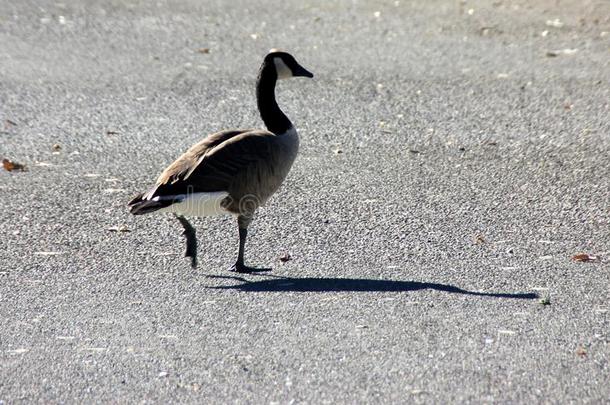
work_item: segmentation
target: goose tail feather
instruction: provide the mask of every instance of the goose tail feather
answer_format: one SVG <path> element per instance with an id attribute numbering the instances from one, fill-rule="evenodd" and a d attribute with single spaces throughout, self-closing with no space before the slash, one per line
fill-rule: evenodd
<path id="1" fill-rule="evenodd" d="M 143 199 L 145 194 L 141 193 L 132 199 L 128 204 L 129 210 L 131 214 L 136 215 L 141 215 L 153 212 L 171 205 L 174 201 L 169 200 L 149 199 Z"/>

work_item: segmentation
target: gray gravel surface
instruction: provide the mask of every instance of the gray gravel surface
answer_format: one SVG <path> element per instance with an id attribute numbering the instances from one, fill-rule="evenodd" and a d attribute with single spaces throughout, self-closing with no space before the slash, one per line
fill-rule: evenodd
<path id="1" fill-rule="evenodd" d="M 610 402 L 610 85 L 610 4 L 606 1 L 405 1 L 368 2 L 82 1 L 0 1 L 0 155 L 28 165 L 28 172 L 0 172 L 0 404 L 66 402 L 235 402 L 239 403 L 488 402 Z M 178 222 L 165 215 L 130 217 L 124 206 L 129 197 L 149 186 L 162 168 L 205 134 L 229 127 L 260 127 L 252 86 L 263 55 L 273 46 L 288 50 L 317 77 L 281 82 L 278 100 L 300 131 L 302 149 L 288 180 L 253 222 L 247 260 L 251 265 L 272 266 L 273 272 L 239 277 L 226 271 L 236 257 L 237 229 L 231 218 L 194 219 L 200 240 L 200 267 L 194 271 L 182 256 L 184 244 Z M 601 258 L 594 263 L 577 263 L 570 258 L 581 251 Z M 288 252 L 293 259 L 283 264 L 279 258 Z"/>

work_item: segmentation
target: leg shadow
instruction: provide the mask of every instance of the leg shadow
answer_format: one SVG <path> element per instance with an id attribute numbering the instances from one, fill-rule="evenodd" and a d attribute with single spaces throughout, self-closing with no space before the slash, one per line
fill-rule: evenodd
<path id="1" fill-rule="evenodd" d="M 534 293 L 512 293 L 468 291 L 455 286 L 445 284 L 409 281 L 359 279 L 339 278 L 296 278 L 266 275 L 273 278 L 257 281 L 249 281 L 242 277 L 209 275 L 210 278 L 219 278 L 235 280 L 240 282 L 240 284 L 225 286 L 209 287 L 216 289 L 229 289 L 247 292 L 363 292 L 403 292 L 430 289 L 444 292 L 478 296 L 519 299 L 534 299 L 539 297 Z"/>

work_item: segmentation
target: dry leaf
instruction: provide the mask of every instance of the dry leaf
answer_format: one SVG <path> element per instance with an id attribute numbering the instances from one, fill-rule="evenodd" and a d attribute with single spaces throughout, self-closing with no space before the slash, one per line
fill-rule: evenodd
<path id="1" fill-rule="evenodd" d="M 496 26 L 483 26 L 479 29 L 479 33 L 483 36 L 498 34 L 502 34 L 504 32 L 501 30 Z"/>
<path id="2" fill-rule="evenodd" d="M 480 234 L 476 234 L 474 238 L 474 243 L 477 244 L 483 244 L 487 242 L 485 238 Z"/>
<path id="3" fill-rule="evenodd" d="M 557 28 L 560 28 L 564 26 L 564 23 L 560 20 L 557 18 L 553 20 L 547 20 L 545 25 Z"/>
<path id="4" fill-rule="evenodd" d="M 576 354 L 581 357 L 585 357 L 587 354 L 587 350 L 583 346 L 579 346 L 576 350 Z"/>
<path id="5" fill-rule="evenodd" d="M 539 303 L 544 306 L 547 306 L 551 304 L 551 302 L 550 297 L 546 296 L 548 297 L 544 297 L 540 299 L 539 298 Z"/>
<path id="6" fill-rule="evenodd" d="M 546 52 L 546 56 L 549 57 L 556 57 L 562 55 L 570 55 L 574 54 L 579 51 L 577 50 L 579 49 L 562 49 L 558 50 L 550 50 Z"/>
<path id="7" fill-rule="evenodd" d="M 18 163 L 5 158 L 2 161 L 2 162 L 4 169 L 10 172 L 11 171 L 27 171 L 27 167 L 23 164 Z"/>
<path id="8" fill-rule="evenodd" d="M 122 225 L 120 226 L 116 226 L 108 228 L 108 231 L 115 232 L 130 232 L 132 231 L 125 226 L 126 225 Z"/>
<path id="9" fill-rule="evenodd" d="M 107 130 L 106 133 L 106 135 L 118 135 L 119 133 L 120 132 L 109 130 Z"/>
<path id="10" fill-rule="evenodd" d="M 7 128 L 11 126 L 17 126 L 17 123 L 9 119 L 5 119 L 5 127 Z"/>
<path id="11" fill-rule="evenodd" d="M 278 259 L 283 263 L 290 261 L 292 258 L 290 254 L 289 253 L 285 253 Z"/>
<path id="12" fill-rule="evenodd" d="M 585 253 L 580 253 L 575 255 L 570 258 L 574 261 L 579 262 L 592 262 L 599 261 L 599 257 Z"/>
<path id="13" fill-rule="evenodd" d="M 204 54 L 209 54 L 210 52 L 210 48 L 200 48 L 196 51 L 199 53 Z"/>
<path id="14" fill-rule="evenodd" d="M 52 256 L 61 255 L 65 253 L 66 252 L 50 251 L 37 251 L 39 252 L 34 252 L 34 255 L 47 256 Z"/>
<path id="15" fill-rule="evenodd" d="M 58 151 L 62 150 L 61 149 L 61 145 L 59 144 L 55 144 L 52 146 L 52 150 L 57 152 Z"/>

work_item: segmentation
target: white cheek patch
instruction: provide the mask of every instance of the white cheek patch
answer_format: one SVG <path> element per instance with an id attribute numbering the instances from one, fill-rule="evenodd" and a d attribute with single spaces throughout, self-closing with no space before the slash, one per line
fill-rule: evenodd
<path id="1" fill-rule="evenodd" d="M 284 62 L 281 58 L 275 56 L 274 61 L 274 62 L 276 70 L 278 77 L 278 79 L 285 79 L 293 77 L 292 71 L 291 70 Z"/>

